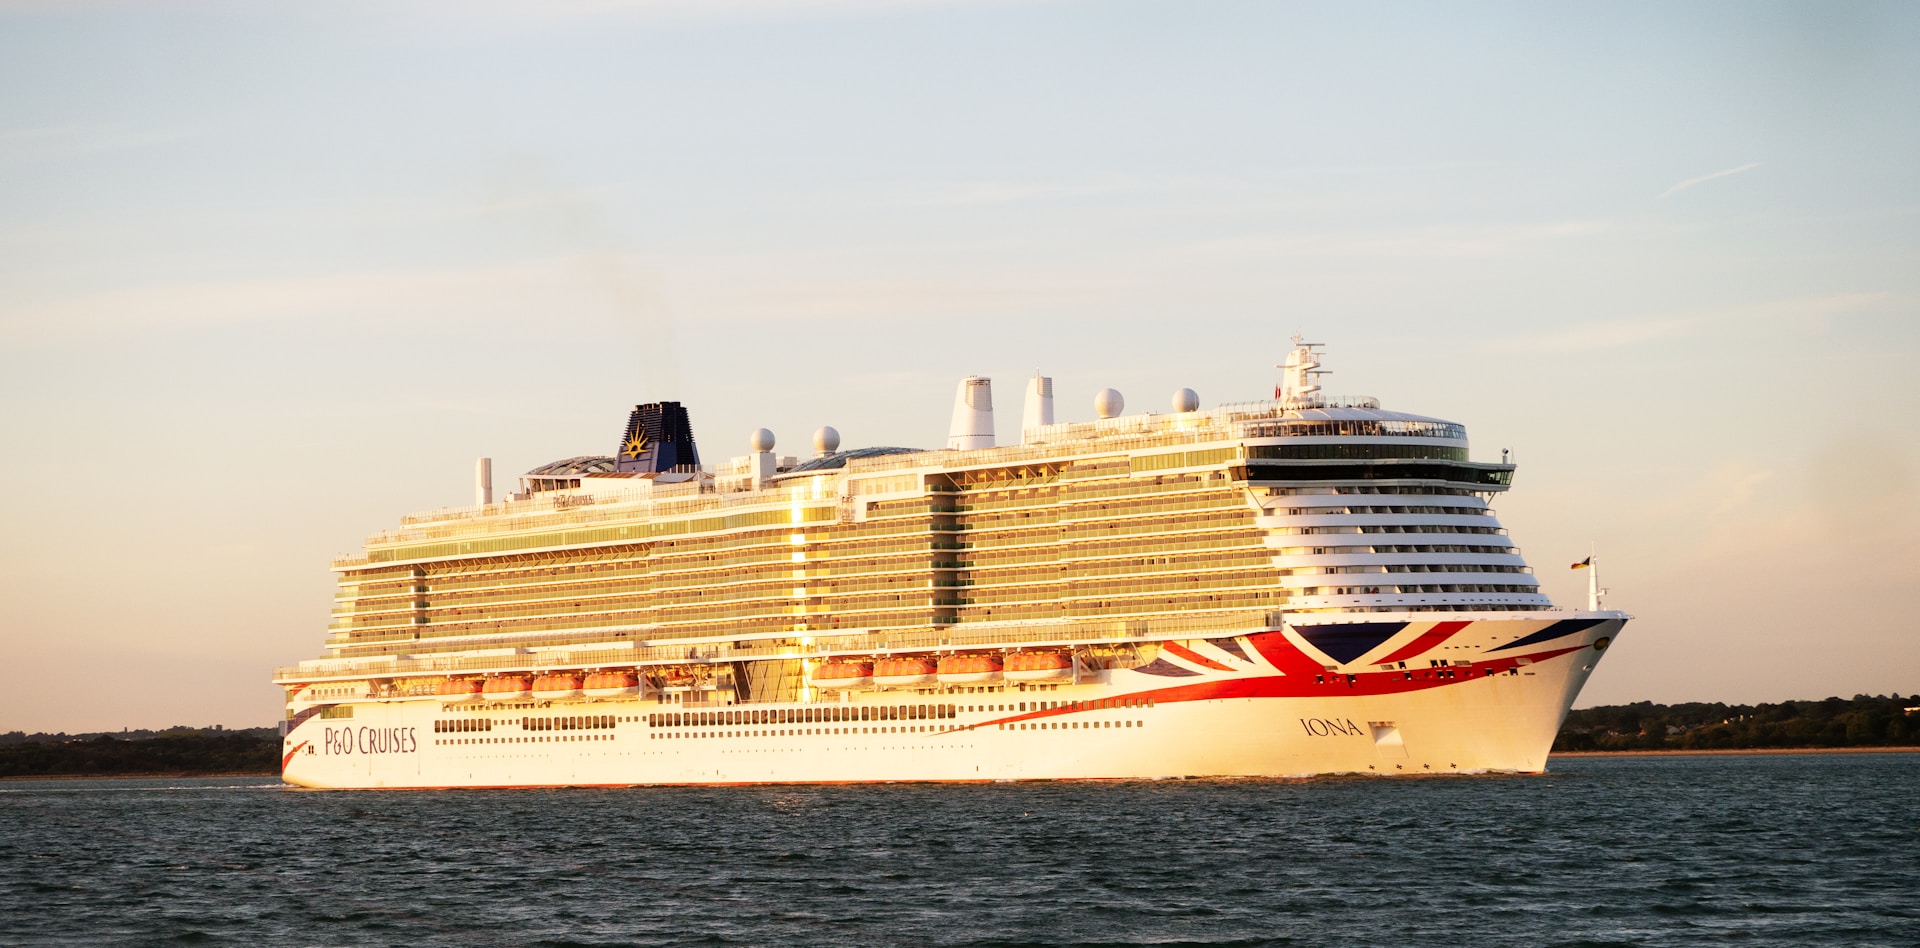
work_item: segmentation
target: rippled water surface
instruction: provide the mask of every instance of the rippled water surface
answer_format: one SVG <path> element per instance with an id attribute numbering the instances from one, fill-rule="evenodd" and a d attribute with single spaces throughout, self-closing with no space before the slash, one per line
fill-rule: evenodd
<path id="1" fill-rule="evenodd" d="M 1411 943 L 1566 945 L 1918 945 L 1920 932 L 1920 755 L 1862 755 L 1558 760 L 1548 777 L 749 788 L 435 792 L 303 792 L 258 779 L 21 782 L 0 784 L 0 943 L 373 945 L 1072 944 L 1318 945 Z"/>

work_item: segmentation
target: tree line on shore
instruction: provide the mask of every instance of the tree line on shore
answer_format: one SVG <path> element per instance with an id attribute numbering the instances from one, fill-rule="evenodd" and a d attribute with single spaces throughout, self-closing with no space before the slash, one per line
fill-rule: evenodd
<path id="1" fill-rule="evenodd" d="M 0 734 L 0 777 L 245 774 L 271 774 L 279 771 L 281 743 L 277 728 L 209 729 L 177 727 L 159 731 L 130 731 L 73 735 L 12 732 Z"/>
<path id="2" fill-rule="evenodd" d="M 1769 749 L 1896 746 L 1920 744 L 1920 695 L 1903 697 L 1897 694 L 1751 705 L 1712 703 L 1656 704 L 1649 702 L 1571 710 L 1555 742 L 1554 751 Z M 0 733 L 0 777 L 234 774 L 277 774 L 281 745 L 277 727 L 238 729 L 176 727 L 167 729 L 80 734 Z"/>
<path id="3" fill-rule="evenodd" d="M 1793 749 L 1920 745 L 1920 697 L 1895 694 L 1749 705 L 1698 702 L 1666 705 L 1643 702 L 1570 711 L 1555 741 L 1553 751 Z"/>

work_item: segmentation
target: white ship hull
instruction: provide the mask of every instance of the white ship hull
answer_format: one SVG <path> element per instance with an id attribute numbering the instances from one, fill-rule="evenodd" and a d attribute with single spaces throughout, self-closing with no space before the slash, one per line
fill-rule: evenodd
<path id="1" fill-rule="evenodd" d="M 693 706 L 662 694 L 535 703 L 506 709 L 481 701 L 447 705 L 436 699 L 296 699 L 285 740 L 284 780 L 309 788 L 450 788 L 831 782 L 1121 779 L 1543 771 L 1559 724 L 1605 648 L 1626 621 L 1623 613 L 1563 613 L 1364 616 L 1365 623 L 1321 623 L 1318 637 L 1290 628 L 1222 638 L 1166 642 L 1158 660 L 1140 668 L 1084 671 L 1074 680 L 1048 685 L 935 686 L 916 691 L 876 690 L 812 695 L 813 701 Z M 485 731 L 444 731 L 455 722 L 485 722 Z M 908 708 L 938 707 L 944 716 L 904 717 Z M 1356 641 L 1346 627 L 1379 638 Z"/>

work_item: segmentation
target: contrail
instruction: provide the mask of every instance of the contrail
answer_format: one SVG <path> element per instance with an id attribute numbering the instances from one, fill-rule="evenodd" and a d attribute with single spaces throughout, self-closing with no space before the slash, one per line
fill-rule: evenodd
<path id="1" fill-rule="evenodd" d="M 1657 198 L 1663 200 L 1675 194 L 1699 184 L 1712 180 L 1739 174 L 1758 168 L 1762 165 L 1756 162 L 1746 164 L 1684 180 L 1672 186 L 1660 194 Z"/>

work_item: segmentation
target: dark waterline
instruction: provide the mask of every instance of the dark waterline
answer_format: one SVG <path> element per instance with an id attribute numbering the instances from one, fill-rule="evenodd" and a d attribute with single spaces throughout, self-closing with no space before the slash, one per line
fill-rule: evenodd
<path id="1" fill-rule="evenodd" d="M 1920 754 L 1569 759 L 1541 777 L 509 791 L 302 793 L 259 778 L 15 782 L 0 786 L 0 944 L 550 945 L 1009 945 L 1022 944 L 1325 945 L 1408 943 L 1566 945 L 1920 945 Z"/>

